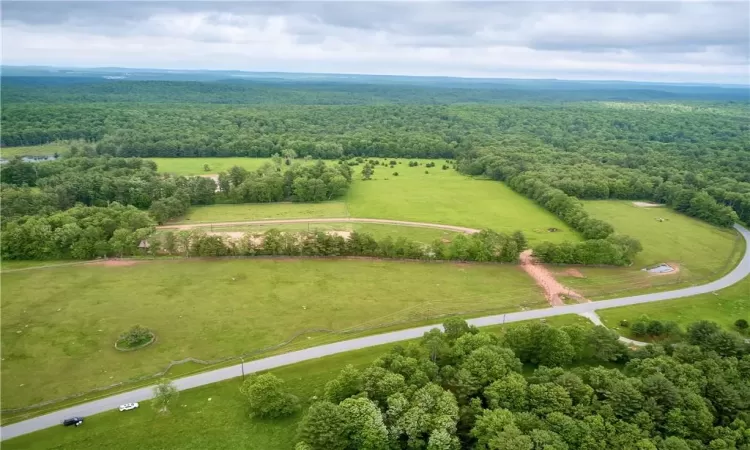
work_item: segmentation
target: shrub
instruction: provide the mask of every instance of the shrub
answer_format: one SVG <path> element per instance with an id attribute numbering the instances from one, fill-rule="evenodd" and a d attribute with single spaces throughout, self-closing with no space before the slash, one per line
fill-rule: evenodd
<path id="1" fill-rule="evenodd" d="M 620 321 L 620 326 L 625 328 L 629 327 L 629 321 L 624 319 Z"/>
<path id="2" fill-rule="evenodd" d="M 426 169 L 425 174 L 429 174 L 429 170 L 428 172 Z"/>
<path id="3" fill-rule="evenodd" d="M 648 335 L 653 336 L 661 336 L 664 332 L 664 326 L 662 322 L 658 320 L 652 320 L 648 322 L 647 329 Z"/>
<path id="4" fill-rule="evenodd" d="M 117 343 L 119 347 L 129 348 L 137 347 L 146 343 L 153 338 L 153 333 L 148 329 L 139 325 L 136 325 L 129 330 L 121 334 L 118 339 Z"/>
<path id="5" fill-rule="evenodd" d="M 400 174 L 397 172 L 393 172 L 393 176 L 397 176 Z"/>
<path id="6" fill-rule="evenodd" d="M 442 165 L 442 170 L 448 170 L 449 168 L 449 166 L 447 165 Z"/>
<path id="7" fill-rule="evenodd" d="M 634 336 L 638 337 L 642 337 L 648 335 L 648 322 L 641 320 L 632 323 L 631 330 Z"/>
<path id="8" fill-rule="evenodd" d="M 277 418 L 290 415 L 297 411 L 299 407 L 299 401 L 297 397 L 289 393 L 283 392 L 284 381 L 271 374 L 264 374 L 262 375 L 248 377 L 243 383 L 240 390 L 247 397 L 250 409 L 250 413 L 252 417 L 268 418 Z"/>
<path id="9" fill-rule="evenodd" d="M 750 326 L 750 325 L 746 319 L 739 319 L 733 323 L 736 329 L 743 333 L 747 331 Z"/>

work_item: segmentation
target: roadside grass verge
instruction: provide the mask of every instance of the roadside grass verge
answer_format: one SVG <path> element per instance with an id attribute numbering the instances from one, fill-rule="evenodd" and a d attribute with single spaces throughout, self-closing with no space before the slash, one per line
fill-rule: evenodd
<path id="1" fill-rule="evenodd" d="M 750 276 L 738 283 L 725 289 L 712 293 L 654 303 L 637 305 L 598 311 L 599 315 L 606 326 L 617 331 L 624 336 L 636 339 L 630 332 L 629 328 L 619 326 L 622 319 L 632 323 L 643 315 L 661 321 L 674 321 L 681 325 L 684 330 L 688 324 L 702 320 L 707 320 L 715 322 L 728 330 L 734 330 L 733 324 L 738 319 L 745 319 L 750 321 Z"/>
<path id="2" fill-rule="evenodd" d="M 289 259 L 243 260 L 194 260 L 146 261 L 127 266 L 84 265 L 4 273 L 2 287 L 2 399 L 4 408 L 20 407 L 159 372 L 170 362 L 190 357 L 213 360 L 245 354 L 284 342 L 298 332 L 319 330 L 354 331 L 380 328 L 397 322 L 401 329 L 428 317 L 477 311 L 508 312 L 547 306 L 539 289 L 516 265 Z M 148 327 L 160 337 L 157 343 L 136 352 L 117 352 L 112 346 L 120 333 L 137 324 Z M 308 333 L 303 340 L 308 346 L 317 344 Z M 335 334 L 334 341 L 350 338 L 351 334 Z"/>
<path id="3" fill-rule="evenodd" d="M 153 408 L 150 401 L 142 403 L 139 409 L 125 413 L 111 411 L 88 417 L 81 428 L 71 429 L 60 426 L 43 430 L 2 442 L 5 449 L 46 449 L 50 448 L 83 450 L 107 448 L 113 450 L 132 448 L 134 442 L 138 442 L 138 448 L 146 450 L 170 448 L 191 449 L 288 449 L 294 447 L 297 426 L 314 397 L 322 394 L 325 384 L 337 375 L 348 363 L 363 369 L 395 345 L 405 345 L 408 341 L 339 354 L 275 369 L 270 372 L 286 381 L 285 389 L 301 398 L 302 411 L 291 417 L 279 420 L 249 419 L 246 405 L 239 391 L 241 377 L 181 392 L 169 414 L 159 414 Z M 577 324 L 591 326 L 587 320 L 575 315 L 547 318 L 547 323 L 554 326 Z M 486 327 L 481 330 L 499 333 L 516 323 L 503 326 Z M 534 367 L 524 367 L 524 374 L 530 374 Z"/>

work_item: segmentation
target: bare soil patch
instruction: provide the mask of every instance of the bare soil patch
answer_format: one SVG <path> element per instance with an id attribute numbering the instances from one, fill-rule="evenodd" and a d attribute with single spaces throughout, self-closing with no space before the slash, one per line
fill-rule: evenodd
<path id="1" fill-rule="evenodd" d="M 577 278 L 585 278 L 585 277 L 578 269 L 572 268 L 568 268 L 563 272 L 567 275 Z"/>
<path id="2" fill-rule="evenodd" d="M 105 260 L 94 261 L 90 263 L 90 265 L 110 267 L 132 266 L 140 263 L 144 261 L 130 260 L 109 259 Z"/>
<path id="3" fill-rule="evenodd" d="M 648 208 L 661 207 L 665 206 L 663 204 L 659 204 L 648 202 L 633 201 L 632 204 L 637 207 Z"/>
<path id="4" fill-rule="evenodd" d="M 548 269 L 540 264 L 536 263 L 531 254 L 531 250 L 526 250 L 520 254 L 521 268 L 530 275 L 543 290 L 546 298 L 551 306 L 561 306 L 565 304 L 564 299 L 574 299 L 579 302 L 583 303 L 588 301 L 584 297 L 572 290 L 559 283 Z"/>

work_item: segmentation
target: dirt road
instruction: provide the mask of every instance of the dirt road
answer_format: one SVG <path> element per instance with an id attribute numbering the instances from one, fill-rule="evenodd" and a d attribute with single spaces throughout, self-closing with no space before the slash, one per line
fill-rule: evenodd
<path id="1" fill-rule="evenodd" d="M 465 227 L 441 224 L 382 219 L 360 218 L 304 218 L 302 219 L 279 219 L 229 222 L 200 223 L 184 224 L 170 224 L 157 227 L 157 229 L 164 229 L 185 230 L 189 229 L 210 227 L 214 228 L 225 227 L 232 227 L 246 225 L 292 224 L 307 223 L 366 223 L 416 227 L 441 229 L 449 231 L 471 234 L 479 232 L 481 230 Z"/>

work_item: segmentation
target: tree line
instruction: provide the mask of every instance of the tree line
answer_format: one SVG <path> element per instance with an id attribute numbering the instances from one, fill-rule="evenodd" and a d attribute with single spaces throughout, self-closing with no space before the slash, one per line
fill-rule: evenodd
<path id="1" fill-rule="evenodd" d="M 362 370 L 349 365 L 317 392 L 299 424 L 297 450 L 400 449 L 453 450 L 465 449 L 492 450 L 644 449 L 649 450 L 745 449 L 750 445 L 750 346 L 735 334 L 721 331 L 715 323 L 704 321 L 689 325 L 684 342 L 668 346 L 654 345 L 632 351 L 619 342 L 617 333 L 602 327 L 585 328 L 577 325 L 556 328 L 540 322 L 508 326 L 502 334 L 482 332 L 459 319 L 448 319 L 443 330 L 433 329 L 416 342 L 396 347 Z M 269 373 L 247 378 L 241 389 L 251 416 L 271 419 L 290 415 L 299 411 L 299 399 L 285 391 L 283 381 Z"/>
<path id="2" fill-rule="evenodd" d="M 467 162 L 462 166 L 465 173 L 484 174 L 505 180 L 524 172 L 578 199 L 619 199 L 650 200 L 670 205 L 678 211 L 727 227 L 735 220 L 750 221 L 750 149 L 747 138 L 750 109 L 739 103 L 644 104 L 617 102 L 563 104 L 541 103 L 530 105 L 504 104 L 491 105 L 411 104 L 300 105 L 235 107 L 211 104 L 189 104 L 187 96 L 184 102 L 132 106 L 92 101 L 65 105 L 14 101 L 4 103 L 2 145 L 34 145 L 63 139 L 82 139 L 92 143 L 92 154 L 131 157 L 233 156 L 268 157 L 291 150 L 301 157 L 332 159 L 358 157 L 459 158 Z"/>
<path id="3" fill-rule="evenodd" d="M 155 222 L 148 213 L 138 209 L 131 205 L 127 206 L 114 202 L 105 207 L 77 205 L 65 211 L 56 212 L 45 216 L 40 215 L 24 216 L 10 220 L 3 220 L 0 254 L 3 259 L 14 260 L 85 259 L 131 255 L 137 253 L 140 243 L 153 234 Z"/>
<path id="4" fill-rule="evenodd" d="M 150 252 L 156 254 L 180 255 L 187 257 L 250 256 L 356 256 L 385 258 L 516 263 L 521 251 L 527 247 L 526 239 L 521 231 L 508 234 L 485 230 L 469 235 L 459 234 L 449 242 L 438 240 L 428 245 L 402 237 L 394 238 L 389 236 L 378 240 L 368 233 L 353 231 L 348 237 L 317 231 L 284 232 L 277 229 L 270 229 L 263 233 L 246 233 L 239 239 L 228 238 L 218 233 L 208 233 L 198 230 L 168 231 L 150 239 Z"/>
<path id="5" fill-rule="evenodd" d="M 293 201 L 316 202 L 338 198 L 346 193 L 352 178 L 351 168 L 346 164 L 327 165 L 323 162 L 283 165 L 281 157 L 277 155 L 272 162 L 252 172 L 236 167 L 219 175 L 219 184 L 209 177 L 176 177 L 157 173 L 155 162 L 138 158 L 88 157 L 75 157 L 43 162 L 24 162 L 18 157 L 0 167 L 0 177 L 4 184 L 0 196 L 3 206 L 1 214 L 4 219 L 30 215 L 43 215 L 59 210 L 65 210 L 79 204 L 90 206 L 105 206 L 113 202 L 148 210 L 159 224 L 185 214 L 191 205 L 208 205 L 218 201 L 235 203 Z"/>

